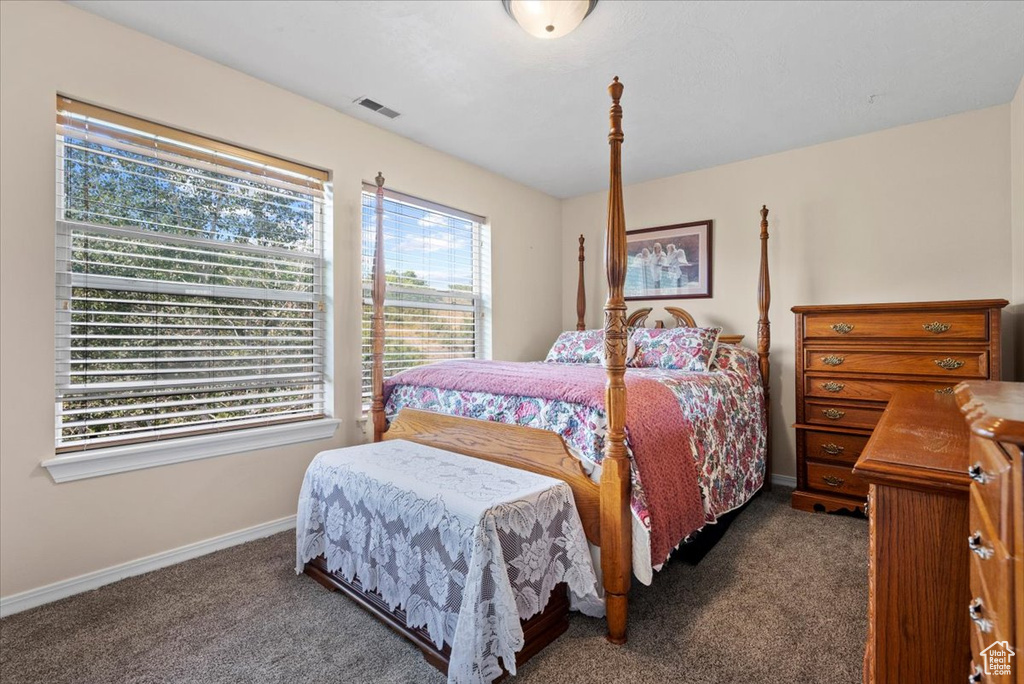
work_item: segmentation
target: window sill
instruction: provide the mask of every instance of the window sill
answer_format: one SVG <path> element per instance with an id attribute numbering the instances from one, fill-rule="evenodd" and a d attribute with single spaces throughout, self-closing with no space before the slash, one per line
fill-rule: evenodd
<path id="1" fill-rule="evenodd" d="M 56 483 L 66 482 L 188 461 L 309 441 L 328 439 L 334 435 L 341 421 L 337 419 L 321 419 L 303 422 L 289 423 L 216 434 L 187 437 L 128 446 L 112 447 L 59 456 L 42 463 Z"/>

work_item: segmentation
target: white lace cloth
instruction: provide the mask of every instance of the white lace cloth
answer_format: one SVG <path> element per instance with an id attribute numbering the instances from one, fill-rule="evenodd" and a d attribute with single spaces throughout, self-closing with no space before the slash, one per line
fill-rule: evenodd
<path id="1" fill-rule="evenodd" d="M 515 674 L 515 653 L 525 645 L 520 621 L 543 611 L 555 585 L 566 582 L 572 608 L 596 617 L 604 616 L 604 607 L 585 535 L 569 486 L 560 480 L 406 441 L 396 440 L 323 452 L 308 466 L 300 494 L 297 519 L 297 574 L 314 556 L 325 555 L 329 572 L 339 571 L 348 581 L 357 576 L 365 589 L 378 591 L 390 607 L 406 610 L 408 627 L 425 627 L 438 649 L 447 641 L 451 648 L 448 681 L 462 683 L 490 682 L 501 674 L 498 657 L 510 673 Z"/>

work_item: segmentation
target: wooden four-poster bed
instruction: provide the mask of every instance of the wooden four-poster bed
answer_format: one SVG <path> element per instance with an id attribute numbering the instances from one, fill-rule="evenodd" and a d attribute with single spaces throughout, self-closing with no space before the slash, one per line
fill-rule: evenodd
<path id="1" fill-rule="evenodd" d="M 645 321 L 650 308 L 628 315 L 624 295 L 627 256 L 621 170 L 622 114 L 620 102 L 623 86 L 616 78 L 608 88 L 612 98 L 610 114 L 610 177 L 605 259 L 608 288 L 603 336 L 604 372 L 606 376 L 603 407 L 607 417 L 599 482 L 594 482 L 557 432 L 404 407 L 388 422 L 386 415 L 384 372 L 384 305 L 386 290 L 383 237 L 384 177 L 377 176 L 376 242 L 374 247 L 372 297 L 372 417 L 374 441 L 404 439 L 562 479 L 571 487 L 588 540 L 600 548 L 601 567 L 606 604 L 609 641 L 618 645 L 626 642 L 627 604 L 633 565 L 633 523 L 631 508 L 631 461 L 627 443 L 627 348 L 631 330 Z M 768 315 L 770 295 L 767 253 L 767 208 L 761 208 L 760 239 L 761 243 L 758 300 L 757 354 L 754 371 L 760 373 L 764 416 L 762 439 L 770 444 L 767 434 L 768 416 L 770 327 Z M 585 304 L 583 239 L 581 235 L 579 257 L 580 279 L 577 298 L 578 330 L 584 330 Z M 681 309 L 669 307 L 668 311 L 680 326 L 696 326 L 691 316 Z M 764 487 L 769 486 L 770 460 L 765 452 Z M 738 343 L 742 336 L 723 336 L 721 341 Z"/>

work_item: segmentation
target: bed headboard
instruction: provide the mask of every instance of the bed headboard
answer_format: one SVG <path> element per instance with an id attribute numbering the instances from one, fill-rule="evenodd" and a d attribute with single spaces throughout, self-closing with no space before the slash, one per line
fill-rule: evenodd
<path id="1" fill-rule="evenodd" d="M 665 312 L 674 319 L 676 327 L 699 327 L 691 314 L 682 308 L 676 307 L 664 307 Z M 630 328 L 646 327 L 647 321 L 653 310 L 652 306 L 636 310 L 628 316 L 627 323 Z M 718 341 L 728 344 L 740 344 L 744 338 L 744 335 L 731 335 L 721 334 Z M 663 328 L 665 323 L 661 320 L 655 320 L 654 328 Z"/>

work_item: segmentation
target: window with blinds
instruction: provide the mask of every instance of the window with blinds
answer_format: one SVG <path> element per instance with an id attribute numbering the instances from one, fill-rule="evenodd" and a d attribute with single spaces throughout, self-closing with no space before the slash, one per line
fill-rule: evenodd
<path id="1" fill-rule="evenodd" d="M 385 379 L 406 368 L 446 359 L 483 357 L 484 296 L 488 280 L 481 247 L 484 218 L 386 190 L 384 205 L 384 244 L 386 277 L 384 371 Z M 362 197 L 362 276 L 363 280 L 362 351 L 362 398 L 364 407 L 369 405 L 371 396 L 371 279 L 376 236 L 376 187 L 366 185 Z"/>
<path id="2" fill-rule="evenodd" d="M 324 413 L 323 217 L 326 173 L 61 97 L 57 101 L 56 209 L 57 271 L 56 446 L 63 452 L 317 418 Z"/>

